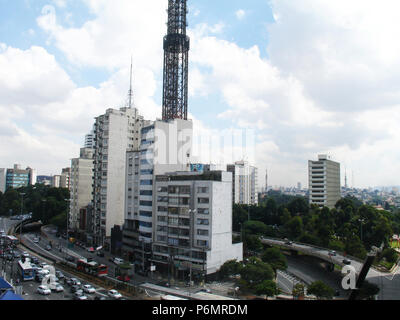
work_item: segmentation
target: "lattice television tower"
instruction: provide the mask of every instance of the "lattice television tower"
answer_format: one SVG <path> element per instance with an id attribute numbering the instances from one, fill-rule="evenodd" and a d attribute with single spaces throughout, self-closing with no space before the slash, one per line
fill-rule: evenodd
<path id="1" fill-rule="evenodd" d="M 181 119 L 187 120 L 188 88 L 188 57 L 190 46 L 190 38 L 186 35 L 187 19 L 187 0 L 169 0 L 168 9 L 168 32 L 164 39 L 164 69 L 163 92 L 163 105 L 162 120 Z"/>

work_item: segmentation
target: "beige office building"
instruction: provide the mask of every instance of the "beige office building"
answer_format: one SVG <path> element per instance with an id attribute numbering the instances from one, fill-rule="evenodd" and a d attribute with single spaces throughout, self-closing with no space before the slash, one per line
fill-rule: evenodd
<path id="1" fill-rule="evenodd" d="M 316 204 L 321 207 L 325 206 L 329 208 L 333 208 L 338 200 L 341 198 L 340 177 L 340 163 L 333 161 L 326 155 L 318 155 L 318 161 L 309 160 L 308 164 L 309 172 L 309 192 L 310 190 L 309 201 L 310 204 Z"/>

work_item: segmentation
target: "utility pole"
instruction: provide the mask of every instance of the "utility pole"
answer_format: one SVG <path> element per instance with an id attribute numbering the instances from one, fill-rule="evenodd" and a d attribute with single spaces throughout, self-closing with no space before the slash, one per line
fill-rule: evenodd
<path id="1" fill-rule="evenodd" d="M 20 193 L 21 197 L 21 217 L 22 219 L 20 224 L 20 243 L 22 240 L 22 233 L 23 219 L 22 217 L 23 213 L 23 198 L 25 194 L 26 193 Z"/>

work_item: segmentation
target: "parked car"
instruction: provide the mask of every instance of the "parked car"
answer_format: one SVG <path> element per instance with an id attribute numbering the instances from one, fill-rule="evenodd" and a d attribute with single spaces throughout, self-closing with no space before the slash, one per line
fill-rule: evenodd
<path id="1" fill-rule="evenodd" d="M 65 277 L 64 274 L 60 271 L 56 271 L 56 277 L 60 279 L 63 279 Z"/>
<path id="2" fill-rule="evenodd" d="M 122 297 L 122 295 L 117 291 L 113 289 L 108 291 L 108 296 L 114 299 L 121 299 Z"/>
<path id="3" fill-rule="evenodd" d="M 44 285 L 40 285 L 37 289 L 37 293 L 45 295 L 49 295 L 51 294 L 51 290 L 46 286 Z"/>
<path id="4" fill-rule="evenodd" d="M 88 284 L 86 285 L 85 285 L 82 287 L 84 292 L 87 293 L 91 294 L 96 293 L 96 289 L 92 286 Z"/>
<path id="5" fill-rule="evenodd" d="M 79 280 L 75 278 L 71 278 L 71 283 L 74 285 L 81 286 L 81 282 Z"/>

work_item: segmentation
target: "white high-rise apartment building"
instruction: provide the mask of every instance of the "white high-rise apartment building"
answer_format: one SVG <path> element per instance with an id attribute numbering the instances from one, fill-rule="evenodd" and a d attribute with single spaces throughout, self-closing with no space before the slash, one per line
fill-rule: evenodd
<path id="1" fill-rule="evenodd" d="M 91 203 L 93 198 L 92 194 L 93 188 L 92 189 L 93 177 L 93 157 L 94 149 L 88 148 L 80 148 L 80 158 L 71 159 L 71 169 L 70 192 L 70 206 L 69 225 L 69 229 L 74 230 L 81 229 L 79 230 L 85 231 L 80 223 L 80 210 L 87 207 Z"/>
<path id="2" fill-rule="evenodd" d="M 94 172 L 93 183 L 93 191 L 94 195 L 93 202 L 93 230 L 94 242 L 98 245 L 104 245 L 106 238 L 111 237 L 111 228 L 115 225 L 123 226 L 124 222 L 125 196 L 125 185 L 124 181 L 126 173 L 126 151 L 129 149 L 138 149 L 140 142 L 140 133 L 144 118 L 140 116 L 137 109 L 124 107 L 119 110 L 113 109 L 108 109 L 105 114 L 96 118 L 94 135 L 95 134 Z"/>
<path id="3" fill-rule="evenodd" d="M 232 172 L 233 178 L 232 182 L 232 186 L 233 202 L 237 204 L 247 204 L 254 205 L 258 204 L 258 170 L 256 167 L 252 166 L 246 161 L 238 161 L 233 164 L 227 166 L 227 171 Z"/>
<path id="4" fill-rule="evenodd" d="M 125 220 L 123 246 L 123 250 L 143 264 L 151 255 L 151 244 L 153 240 L 153 218 L 155 211 L 154 203 L 155 199 L 154 183 L 156 175 L 174 171 L 188 171 L 192 147 L 192 138 L 193 130 L 192 121 L 179 119 L 168 121 L 146 121 L 141 131 L 140 147 L 137 149 L 132 149 L 127 152 L 126 160 L 127 164 L 126 177 L 126 192 Z"/>
<path id="5" fill-rule="evenodd" d="M 333 208 L 338 200 L 341 198 L 340 177 L 340 163 L 330 160 L 327 155 L 318 155 L 318 161 L 308 160 L 309 182 L 309 189 L 310 193 L 309 200 L 309 204 L 316 204 L 321 207 L 325 206 L 329 208 Z"/>

